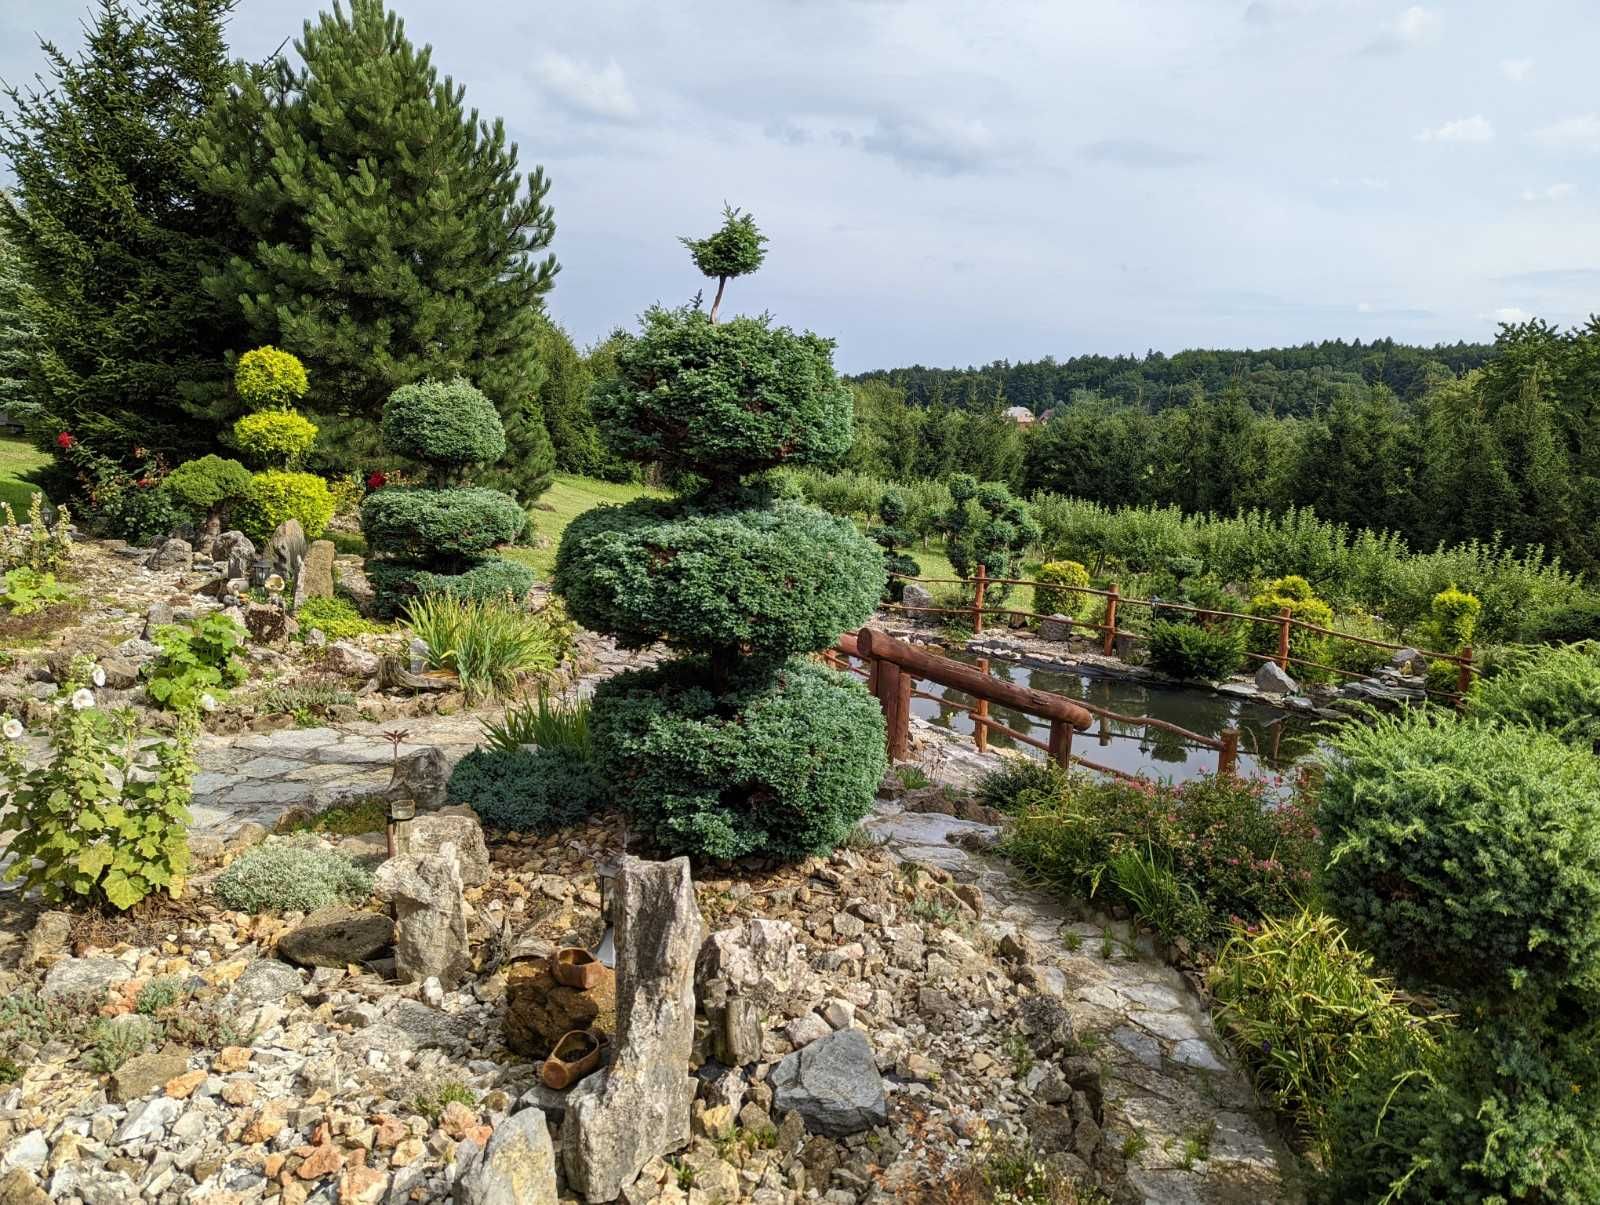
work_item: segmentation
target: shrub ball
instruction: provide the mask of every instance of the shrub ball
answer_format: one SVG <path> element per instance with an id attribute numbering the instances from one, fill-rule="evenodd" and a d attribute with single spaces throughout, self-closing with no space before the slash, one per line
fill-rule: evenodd
<path id="1" fill-rule="evenodd" d="M 434 490 L 423 488 L 393 486 L 368 494 L 361 504 L 362 529 L 371 550 L 408 560 L 441 560 L 476 557 L 520 537 L 527 524 L 526 512 L 507 494 L 479 487 Z"/>
<path id="2" fill-rule="evenodd" d="M 453 770 L 446 790 L 449 802 L 469 804 L 487 825 L 518 831 L 544 832 L 579 821 L 599 808 L 604 798 L 592 766 L 574 751 L 562 748 L 533 750 L 477 748 L 461 759 Z"/>
<path id="3" fill-rule="evenodd" d="M 384 406 L 381 427 L 383 442 L 394 453 L 423 463 L 455 467 L 498 462 L 505 454 L 506 442 L 502 422 L 492 402 L 468 381 L 459 377 L 447 382 L 428 380 L 395 389 Z"/>
<path id="4" fill-rule="evenodd" d="M 161 488 L 176 508 L 192 520 L 203 520 L 211 514 L 248 497 L 253 485 L 252 474 L 240 462 L 211 454 L 182 463 L 162 480 Z"/>
<path id="5" fill-rule="evenodd" d="M 275 470 L 268 470 L 254 474 L 250 493 L 239 508 L 239 526 L 259 544 L 269 538 L 278 525 L 290 518 L 298 519 L 308 539 L 320 538 L 334 514 L 334 499 L 326 481 L 312 473 Z"/>

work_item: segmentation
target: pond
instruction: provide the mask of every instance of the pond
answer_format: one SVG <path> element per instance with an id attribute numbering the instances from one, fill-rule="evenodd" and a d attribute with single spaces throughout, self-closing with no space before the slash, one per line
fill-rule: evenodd
<path id="1" fill-rule="evenodd" d="M 1123 715 L 1153 717 L 1214 739 L 1229 726 L 1240 729 L 1239 774 L 1275 774 L 1314 751 L 1319 741 L 1319 722 L 1303 716 L 1194 688 L 1166 687 L 1058 668 L 1046 668 L 990 659 L 990 676 L 1057 694 Z M 1172 733 L 1097 719 L 1096 727 L 1074 735 L 1074 753 L 1126 773 L 1179 781 L 1214 772 L 1219 754 Z M 971 736 L 973 719 L 961 709 L 976 702 L 969 694 L 921 680 L 917 687 L 946 701 L 913 698 L 913 714 L 954 732 Z M 990 719 L 1042 741 L 1048 737 L 1048 723 L 991 703 Z M 988 744 L 1043 758 L 1043 752 L 991 729 Z M 960 652 L 953 658 L 974 665 L 979 658 Z"/>

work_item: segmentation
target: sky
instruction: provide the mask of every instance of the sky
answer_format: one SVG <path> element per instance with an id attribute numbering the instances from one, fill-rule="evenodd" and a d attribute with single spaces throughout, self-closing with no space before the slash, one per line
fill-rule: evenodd
<path id="1" fill-rule="evenodd" d="M 939 366 L 1197 347 L 1262 347 L 1338 337 L 1426 343 L 1492 339 L 1498 322 L 1536 315 L 1567 326 L 1600 309 L 1600 28 L 1590 0 L 1440 0 L 1424 6 L 1354 0 L 620 0 L 398 0 L 407 28 L 485 115 L 503 117 L 526 166 L 541 164 L 551 179 L 560 272 L 548 309 L 584 345 L 632 322 L 649 304 L 682 302 L 703 285 L 676 237 L 713 230 L 725 201 L 752 211 L 772 242 L 763 271 L 731 285 L 726 306 L 834 337 L 842 371 L 916 363 Z M 6 0 L 0 7 L 0 80 L 25 83 L 42 65 L 36 34 L 75 47 L 82 8 L 72 0 Z M 235 54 L 261 60 L 298 32 L 314 0 L 242 0 L 229 29 Z"/>

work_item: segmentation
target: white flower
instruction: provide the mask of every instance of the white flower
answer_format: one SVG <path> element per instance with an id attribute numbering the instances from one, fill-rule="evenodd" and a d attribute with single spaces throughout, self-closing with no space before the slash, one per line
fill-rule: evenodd
<path id="1" fill-rule="evenodd" d="M 214 696 L 209 693 L 203 693 L 199 699 L 199 704 L 202 709 L 208 712 L 212 712 L 216 710 L 218 703 Z"/>
<path id="2" fill-rule="evenodd" d="M 91 681 L 95 687 L 104 687 L 106 680 L 106 676 L 103 667 L 96 665 L 92 671 L 91 676 Z"/>
<path id="3" fill-rule="evenodd" d="M 25 730 L 21 721 L 14 718 L 7 718 L 0 727 L 0 733 L 8 740 L 16 741 L 21 739 Z"/>
<path id="4" fill-rule="evenodd" d="M 281 592 L 284 588 L 284 580 L 279 574 L 273 574 L 267 578 L 264 584 L 265 588 L 270 592 Z"/>
<path id="5" fill-rule="evenodd" d="M 94 706 L 94 696 L 92 691 L 87 688 L 80 688 L 71 695 L 70 704 L 75 711 L 80 711 Z"/>

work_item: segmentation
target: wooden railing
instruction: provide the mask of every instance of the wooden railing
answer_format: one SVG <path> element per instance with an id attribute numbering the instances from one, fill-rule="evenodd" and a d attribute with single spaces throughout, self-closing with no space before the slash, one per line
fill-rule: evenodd
<path id="1" fill-rule="evenodd" d="M 955 708 L 972 717 L 975 748 L 986 753 L 991 731 L 1045 752 L 1048 758 L 1065 767 L 1080 766 L 1119 777 L 1132 777 L 1121 771 L 1073 754 L 1073 732 L 1088 730 L 1099 716 L 1101 723 L 1101 744 L 1109 741 L 1108 723 L 1114 722 L 1171 733 L 1219 753 L 1218 773 L 1231 774 L 1236 771 L 1239 733 L 1231 727 L 1215 739 L 1149 716 L 1129 717 L 1055 694 L 990 677 L 986 659 L 974 667 L 934 654 L 877 630 L 865 628 L 841 635 L 835 648 L 822 654 L 824 662 L 863 677 L 885 712 L 889 759 L 903 762 L 909 755 L 909 726 L 912 698 L 923 698 L 949 706 L 952 700 L 916 688 L 917 681 L 927 681 L 969 694 L 975 701 L 972 706 Z M 990 704 L 1012 709 L 1048 722 L 1048 741 L 1015 730 L 989 717 Z"/>
<path id="2" fill-rule="evenodd" d="M 1287 607 L 1274 617 L 1210 609 L 1154 598 L 1144 599 L 1122 595 L 1114 582 L 1106 590 L 1025 579 L 987 577 L 985 566 L 979 565 L 974 579 L 927 578 L 893 574 L 898 580 L 923 585 L 958 585 L 972 592 L 972 604 L 958 607 L 908 607 L 901 603 L 886 603 L 883 609 L 902 613 L 957 615 L 967 618 L 975 634 L 982 634 L 986 615 L 1051 621 L 1055 617 L 1015 607 L 986 605 L 987 589 L 995 585 L 1041 587 L 1105 599 L 1104 617 L 1100 622 L 1068 619 L 1069 628 L 1099 633 L 1101 650 L 1106 657 L 1118 655 L 1118 641 L 1143 641 L 1147 638 L 1117 624 L 1120 609 L 1130 606 L 1192 614 L 1204 625 L 1214 620 L 1234 620 L 1277 629 L 1275 653 L 1246 652 L 1247 659 L 1259 662 L 1273 662 L 1286 671 L 1292 665 L 1322 671 L 1342 677 L 1360 679 L 1371 675 L 1291 655 L 1292 634 L 1296 629 L 1340 641 L 1397 652 L 1412 646 L 1376 640 L 1338 631 L 1295 618 Z M 1416 649 L 1418 656 L 1428 661 L 1441 661 L 1456 666 L 1456 687 L 1453 692 L 1424 687 L 1426 693 L 1460 705 L 1478 671 L 1471 645 L 1454 654 Z"/>

